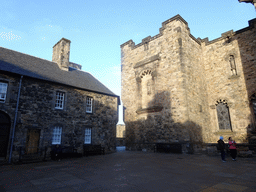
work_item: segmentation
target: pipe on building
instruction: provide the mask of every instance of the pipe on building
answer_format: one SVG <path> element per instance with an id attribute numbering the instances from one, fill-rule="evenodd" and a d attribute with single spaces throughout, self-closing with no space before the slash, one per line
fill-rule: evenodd
<path id="1" fill-rule="evenodd" d="M 12 155 L 13 146 L 14 138 L 15 130 L 17 119 L 18 110 L 19 102 L 21 87 L 23 76 L 21 76 L 19 84 L 19 87 L 17 101 L 16 105 L 15 116 L 13 125 L 12 134 L 11 141 L 10 150 L 9 161 L 7 162 L 11 163 Z"/>

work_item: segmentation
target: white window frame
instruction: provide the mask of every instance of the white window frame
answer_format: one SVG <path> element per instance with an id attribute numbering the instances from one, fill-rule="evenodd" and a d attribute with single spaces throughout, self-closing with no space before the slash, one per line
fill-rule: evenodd
<path id="1" fill-rule="evenodd" d="M 65 94 L 64 92 L 56 91 L 56 93 L 55 100 L 56 98 L 55 103 L 55 109 L 63 109 L 64 108 Z"/>
<path id="2" fill-rule="evenodd" d="M 92 113 L 93 99 L 92 97 L 86 97 L 86 113 Z"/>
<path id="3" fill-rule="evenodd" d="M 84 144 L 91 144 L 91 138 L 92 134 L 90 133 L 92 133 L 92 129 L 90 128 L 85 128 L 85 137 Z"/>
<path id="4" fill-rule="evenodd" d="M 61 139 L 62 131 L 62 127 L 60 126 L 56 126 L 53 128 L 52 143 L 54 145 L 61 144 Z"/>
<path id="5" fill-rule="evenodd" d="M 0 102 L 5 102 L 6 100 L 7 93 L 8 83 L 2 82 L 0 82 Z"/>

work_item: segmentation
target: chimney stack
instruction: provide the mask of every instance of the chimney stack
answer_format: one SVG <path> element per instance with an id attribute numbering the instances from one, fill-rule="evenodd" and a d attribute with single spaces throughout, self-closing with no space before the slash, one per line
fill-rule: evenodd
<path id="1" fill-rule="evenodd" d="M 67 39 L 63 38 L 61 40 L 56 43 L 53 47 L 53 50 L 52 61 L 57 63 L 60 69 L 68 71 L 69 69 L 69 63 L 70 45 L 71 41 Z"/>

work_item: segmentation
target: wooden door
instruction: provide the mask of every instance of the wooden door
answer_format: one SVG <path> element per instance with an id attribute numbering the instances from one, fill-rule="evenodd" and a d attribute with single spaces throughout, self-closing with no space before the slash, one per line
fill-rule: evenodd
<path id="1" fill-rule="evenodd" d="M 5 113 L 1 111 L 0 112 L 0 157 L 6 157 L 7 153 L 8 144 L 10 131 L 10 125 L 11 125 L 9 116 Z"/>
<path id="2" fill-rule="evenodd" d="M 31 154 L 39 152 L 38 151 L 39 144 L 40 134 L 40 130 L 38 129 L 28 129 L 27 140 L 26 150 L 27 154 Z"/>

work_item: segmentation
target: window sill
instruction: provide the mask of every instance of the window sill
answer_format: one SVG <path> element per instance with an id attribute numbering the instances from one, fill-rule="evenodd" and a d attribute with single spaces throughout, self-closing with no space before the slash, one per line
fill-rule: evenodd
<path id="1" fill-rule="evenodd" d="M 224 131 L 226 130 L 220 130 L 222 131 L 218 131 L 213 134 L 218 135 L 233 135 L 237 133 L 230 130 Z"/>
<path id="2" fill-rule="evenodd" d="M 63 111 L 65 109 L 58 108 L 54 108 L 54 109 L 59 111 Z"/>
<path id="3" fill-rule="evenodd" d="M 154 106 L 150 107 L 141 109 L 139 109 L 135 112 L 138 114 L 148 113 L 152 113 L 162 111 L 163 107 L 161 106 Z"/>
<path id="4" fill-rule="evenodd" d="M 239 75 L 232 75 L 227 78 L 229 79 L 237 79 L 241 76 Z"/>

